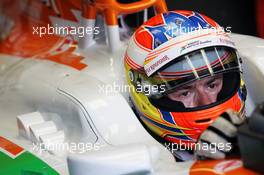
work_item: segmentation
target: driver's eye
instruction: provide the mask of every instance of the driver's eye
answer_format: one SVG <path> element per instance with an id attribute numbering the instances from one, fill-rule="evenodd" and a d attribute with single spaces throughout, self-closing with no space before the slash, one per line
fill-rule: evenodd
<path id="1" fill-rule="evenodd" d="M 189 95 L 190 93 L 191 92 L 187 91 L 180 94 L 182 95 L 179 96 L 184 96 L 185 97 Z"/>
<path id="2" fill-rule="evenodd" d="M 209 84 L 208 86 L 210 89 L 214 89 L 216 86 L 216 84 L 212 83 L 213 84 Z"/>

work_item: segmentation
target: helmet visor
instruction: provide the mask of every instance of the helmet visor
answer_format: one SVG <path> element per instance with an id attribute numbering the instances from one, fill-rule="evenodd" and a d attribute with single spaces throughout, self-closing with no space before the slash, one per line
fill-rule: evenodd
<path id="1" fill-rule="evenodd" d="M 218 101 L 220 96 L 225 99 L 229 94 L 223 95 L 222 91 L 233 83 L 228 82 L 230 81 L 237 82 L 236 85 L 231 85 L 236 87 L 239 82 L 239 74 L 241 70 L 236 50 L 225 47 L 211 47 L 207 48 L 201 49 L 185 55 L 166 65 L 149 78 L 147 83 L 158 87 L 149 92 L 149 97 L 153 99 L 168 98 L 172 101 L 177 101 L 183 103 L 186 108 L 191 108 L 209 105 Z M 235 87 L 231 87 L 228 89 L 235 89 Z"/>

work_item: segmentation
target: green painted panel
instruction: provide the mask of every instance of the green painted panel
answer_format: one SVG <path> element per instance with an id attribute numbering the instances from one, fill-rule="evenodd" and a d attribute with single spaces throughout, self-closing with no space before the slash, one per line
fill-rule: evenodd
<path id="1" fill-rule="evenodd" d="M 14 159 L 10 157 L 4 153 L 0 151 L 0 175 L 59 175 L 59 173 L 58 173 L 43 161 L 38 158 L 32 154 L 28 152 L 25 152 L 20 155 Z"/>

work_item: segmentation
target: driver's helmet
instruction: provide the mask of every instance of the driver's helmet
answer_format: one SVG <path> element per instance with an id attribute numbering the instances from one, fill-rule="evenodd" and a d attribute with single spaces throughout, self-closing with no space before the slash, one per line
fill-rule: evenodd
<path id="1" fill-rule="evenodd" d="M 244 115 L 244 110 L 246 94 L 246 89 L 241 76 L 241 59 L 238 55 L 234 42 L 229 38 L 229 33 L 224 31 L 215 21 L 204 15 L 191 11 L 171 11 L 169 12 L 157 15 L 146 22 L 136 30 L 129 42 L 124 61 L 127 81 L 130 86 L 130 96 L 133 107 L 138 115 L 141 122 L 145 127 L 149 131 L 163 140 L 175 143 L 195 143 L 203 131 L 222 114 L 228 110 L 232 110 L 236 112 L 240 115 Z"/>

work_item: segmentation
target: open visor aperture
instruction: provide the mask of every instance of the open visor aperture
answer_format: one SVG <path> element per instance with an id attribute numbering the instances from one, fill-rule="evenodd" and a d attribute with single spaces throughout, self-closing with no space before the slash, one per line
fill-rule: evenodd
<path id="1" fill-rule="evenodd" d="M 149 98 L 154 99 L 158 99 L 171 97 L 174 92 L 183 89 L 190 86 L 190 85 L 194 88 L 204 82 L 204 84 L 210 86 L 207 82 L 213 81 L 217 81 L 222 83 L 221 88 L 222 89 L 218 89 L 219 93 L 217 102 L 219 100 L 220 92 L 228 84 L 227 79 L 231 80 L 236 78 L 236 85 L 232 85 L 238 87 L 240 77 L 239 74 L 241 70 L 236 50 L 231 48 L 219 46 L 215 47 L 204 48 L 190 53 L 175 59 L 175 60 L 170 63 L 166 65 L 156 72 L 153 76 L 149 77 L 148 82 L 144 83 L 154 85 L 159 87 L 156 91 L 152 91 L 149 96 Z M 228 89 L 235 89 L 235 87 L 231 87 Z M 225 98 L 222 94 L 220 98 Z M 171 99 L 178 100 L 173 98 Z"/>

